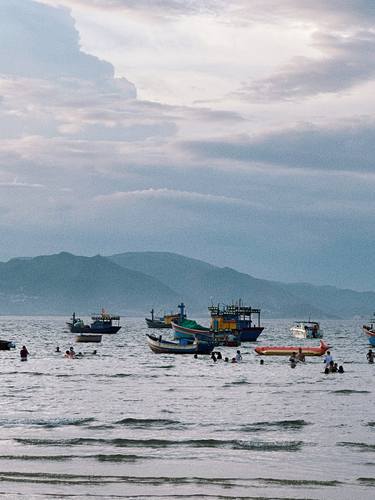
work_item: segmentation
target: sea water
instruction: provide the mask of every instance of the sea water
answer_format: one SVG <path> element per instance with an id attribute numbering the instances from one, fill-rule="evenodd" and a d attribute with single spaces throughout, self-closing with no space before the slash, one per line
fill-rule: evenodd
<path id="1" fill-rule="evenodd" d="M 124 319 L 119 334 L 103 336 L 102 344 L 74 344 L 74 336 L 65 328 L 65 317 L 1 317 L 0 322 L 0 338 L 17 342 L 17 350 L 0 352 L 1 413 L 0 418 L 0 494 L 6 498 L 55 498 L 74 499 L 111 498 L 161 499 L 168 498 L 341 499 L 369 499 L 375 496 L 375 435 L 374 386 L 375 366 L 366 362 L 367 338 L 361 331 L 360 321 L 326 321 L 321 324 L 335 360 L 344 366 L 345 374 L 324 375 L 322 358 L 309 358 L 292 370 L 286 357 L 266 357 L 263 366 L 254 352 L 255 345 L 317 345 L 318 341 L 295 340 L 290 333 L 291 320 L 265 321 L 265 329 L 256 344 L 250 343 L 241 345 L 243 361 L 237 364 L 212 361 L 209 356 L 188 356 L 158 355 L 151 352 L 146 341 L 147 328 L 143 319 Z M 65 359 L 62 354 L 72 345 L 84 354 L 83 359 Z M 20 362 L 19 349 L 25 344 L 31 354 L 27 362 Z M 219 348 L 224 356 L 233 357 L 237 349 Z M 62 352 L 54 352 L 58 344 Z"/>

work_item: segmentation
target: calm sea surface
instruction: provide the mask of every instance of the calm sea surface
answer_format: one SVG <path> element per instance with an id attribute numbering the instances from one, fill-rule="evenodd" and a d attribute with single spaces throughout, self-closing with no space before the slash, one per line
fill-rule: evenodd
<path id="1" fill-rule="evenodd" d="M 31 318 L 0 317 L 0 338 L 15 340 L 18 349 L 9 352 L 0 350 L 0 495 L 6 498 L 59 498 L 70 499 L 115 498 L 157 499 L 161 498 L 352 499 L 375 499 L 375 435 L 374 386 L 375 366 L 366 363 L 367 340 L 360 328 L 361 321 L 327 321 L 321 323 L 335 360 L 345 368 L 345 374 L 324 375 L 322 358 L 307 358 L 306 364 L 291 370 L 286 358 L 266 358 L 262 367 L 251 343 L 242 345 L 243 362 L 239 364 L 215 363 L 208 357 L 157 355 L 150 352 L 145 339 L 146 327 L 142 319 L 123 319 L 123 329 L 116 336 L 104 336 L 101 344 L 74 344 L 74 337 L 65 327 L 66 318 L 54 317 Z M 299 341 L 290 336 L 290 321 L 264 321 L 266 328 L 256 344 L 317 345 L 318 341 Z M 54 352 L 57 345 L 64 351 L 71 345 L 85 354 L 82 359 L 69 360 Z M 31 355 L 26 363 L 19 360 L 19 350 L 25 343 Z M 235 349 L 221 348 L 223 355 L 232 357 Z"/>

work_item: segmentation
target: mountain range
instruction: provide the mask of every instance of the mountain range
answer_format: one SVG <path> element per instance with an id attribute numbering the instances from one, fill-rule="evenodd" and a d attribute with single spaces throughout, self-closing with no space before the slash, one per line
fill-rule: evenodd
<path id="1" fill-rule="evenodd" d="M 184 301 L 189 315 L 207 315 L 207 306 L 213 303 L 229 304 L 241 299 L 244 304 L 262 308 L 263 317 L 315 318 L 349 318 L 355 316 L 369 316 L 375 307 L 375 292 L 360 292 L 328 286 L 316 286 L 305 283 L 284 283 L 260 279 L 228 267 L 223 268 L 198 260 L 169 252 L 129 252 L 108 256 L 84 257 L 62 252 L 58 254 L 28 258 L 15 258 L 0 264 L 0 314 L 34 315 L 39 314 L 69 314 L 75 311 L 83 316 L 104 308 L 123 315 L 147 315 L 152 307 L 157 312 L 175 311 L 179 302 Z"/>

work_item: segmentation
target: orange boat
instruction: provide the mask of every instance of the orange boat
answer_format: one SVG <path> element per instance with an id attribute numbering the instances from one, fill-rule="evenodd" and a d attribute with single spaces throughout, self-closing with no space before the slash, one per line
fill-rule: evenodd
<path id="1" fill-rule="evenodd" d="M 330 347 L 321 340 L 319 347 L 313 347 L 305 346 L 307 347 L 297 346 L 260 346 L 254 349 L 260 355 L 269 355 L 273 356 L 280 355 L 290 356 L 294 353 L 298 353 L 300 348 L 305 356 L 323 356 Z"/>

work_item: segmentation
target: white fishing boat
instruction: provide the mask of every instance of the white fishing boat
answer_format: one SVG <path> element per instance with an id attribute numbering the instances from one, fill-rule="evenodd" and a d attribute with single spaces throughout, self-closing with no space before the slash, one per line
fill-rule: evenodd
<path id="1" fill-rule="evenodd" d="M 323 338 L 323 332 L 320 328 L 319 322 L 309 321 L 296 321 L 294 325 L 290 329 L 294 337 L 299 338 L 314 339 L 319 338 L 317 339 Z"/>

